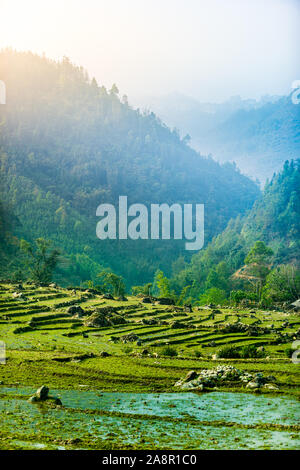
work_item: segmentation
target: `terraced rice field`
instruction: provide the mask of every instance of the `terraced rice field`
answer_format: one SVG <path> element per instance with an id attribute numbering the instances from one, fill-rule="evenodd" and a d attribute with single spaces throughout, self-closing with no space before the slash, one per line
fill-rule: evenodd
<path id="1" fill-rule="evenodd" d="M 126 301 L 108 300 L 92 292 L 54 287 L 38 287 L 27 284 L 18 289 L 18 285 L 4 282 L 0 286 L 0 340 L 6 344 L 6 364 L 0 364 L 0 414 L 4 424 L 0 433 L 0 448 L 33 448 L 40 445 L 44 448 L 76 446 L 91 448 L 181 448 L 176 441 L 176 432 L 183 436 L 184 448 L 246 448 L 295 448 L 295 422 L 285 423 L 283 410 L 281 427 L 279 420 L 271 417 L 260 423 L 238 420 L 233 427 L 234 416 L 228 415 L 226 400 L 237 400 L 233 408 L 241 406 L 245 396 L 253 406 L 261 414 L 261 404 L 256 399 L 291 400 L 291 411 L 299 409 L 297 399 L 299 395 L 299 365 L 292 363 L 284 351 L 290 346 L 300 326 L 300 316 L 291 313 L 231 308 L 188 308 L 143 302 L 140 298 L 129 296 Z M 275 377 L 279 390 L 275 392 L 268 391 L 252 393 L 240 384 L 223 384 L 216 390 L 205 390 L 212 393 L 190 394 L 195 402 L 195 414 L 184 398 L 187 394 L 174 389 L 175 382 L 192 370 L 211 369 L 219 364 L 229 364 L 252 373 L 261 372 Z M 259 359 L 212 359 L 222 347 L 229 344 L 240 348 L 249 344 L 264 347 L 266 357 Z M 46 405 L 46 410 L 25 401 L 43 383 L 63 397 L 63 409 Z M 90 324 L 87 320 L 94 313 L 104 312 L 103 307 L 109 324 Z M 207 415 L 199 417 L 197 409 L 209 406 L 209 396 L 213 396 L 218 411 L 210 409 Z M 89 403 L 95 399 L 97 420 L 86 401 L 87 393 L 92 393 Z M 51 433 L 46 424 L 56 421 L 61 433 Z M 84 431 L 79 442 L 73 442 L 81 420 Z M 70 306 L 82 306 L 83 312 L 75 314 L 69 311 Z M 133 425 L 132 432 L 123 437 L 128 421 Z M 39 434 L 29 424 L 33 419 L 40 428 Z M 234 331 L 237 324 L 247 326 L 246 330 Z M 171 410 L 173 404 L 183 412 L 178 414 Z M 127 417 L 131 412 L 136 416 L 134 423 Z M 147 438 L 149 425 L 153 432 L 153 438 Z M 107 436 L 107 426 L 112 426 L 112 436 Z M 248 444 L 244 438 L 251 432 L 252 437 Z M 176 420 L 177 432 L 170 431 Z M 162 417 L 161 400 L 165 411 Z M 170 349 L 176 356 L 168 356 Z M 75 397 L 79 404 L 73 407 Z M 94 398 L 103 393 L 101 400 Z M 280 402 L 272 402 L 275 408 Z M 45 424 L 40 416 L 46 416 Z M 68 423 L 64 431 L 63 422 Z M 176 403 L 171 400 L 177 396 Z"/>

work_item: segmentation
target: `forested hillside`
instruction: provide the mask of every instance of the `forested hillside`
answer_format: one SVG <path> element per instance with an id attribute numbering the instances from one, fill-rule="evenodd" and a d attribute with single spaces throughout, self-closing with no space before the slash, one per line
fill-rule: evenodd
<path id="1" fill-rule="evenodd" d="M 194 299 L 199 299 L 201 295 L 208 294 L 212 288 L 218 296 L 222 290 L 224 298 L 229 297 L 231 290 L 242 288 L 251 291 L 255 290 L 245 277 L 234 275 L 247 261 L 247 255 L 256 242 L 262 242 L 265 259 L 263 265 L 265 276 L 274 268 L 284 265 L 293 266 L 298 270 L 300 266 L 300 159 L 285 163 L 282 171 L 274 175 L 270 182 L 267 182 L 263 193 L 246 216 L 231 220 L 225 230 L 219 235 L 203 250 L 194 255 L 190 263 L 185 265 L 182 259 L 173 264 L 173 277 L 171 283 L 172 288 L 178 293 L 188 285 L 187 295 Z M 298 271 L 298 281 L 300 290 L 300 271 Z"/>
<path id="2" fill-rule="evenodd" d="M 257 186 L 241 174 L 230 164 L 220 165 L 210 158 L 204 158 L 190 148 L 185 140 L 167 127 L 152 113 L 143 113 L 130 107 L 126 95 L 120 99 L 115 85 L 109 90 L 90 79 L 82 68 L 75 66 L 65 57 L 60 63 L 33 54 L 5 50 L 0 53 L 0 75 L 7 88 L 7 103 L 0 108 L 1 205 L 1 277 L 10 276 L 24 266 L 22 256 L 18 250 L 19 239 L 23 238 L 29 241 L 39 237 L 51 240 L 64 254 L 55 278 L 62 283 L 77 283 L 94 278 L 102 267 L 109 267 L 125 277 L 128 285 L 149 281 L 158 267 L 170 274 L 170 265 L 180 254 L 187 256 L 183 241 L 158 240 L 99 241 L 96 237 L 96 207 L 102 203 L 116 204 L 120 195 L 128 195 L 128 203 L 205 203 L 205 237 L 206 243 L 224 229 L 229 220 L 249 209 L 259 193 Z"/>

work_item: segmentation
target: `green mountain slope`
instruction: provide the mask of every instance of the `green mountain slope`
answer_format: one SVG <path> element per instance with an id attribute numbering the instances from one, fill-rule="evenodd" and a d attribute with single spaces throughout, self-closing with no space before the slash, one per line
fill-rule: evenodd
<path id="1" fill-rule="evenodd" d="M 233 287 L 230 282 L 230 276 L 243 265 L 246 255 L 256 240 L 260 240 L 272 248 L 274 253 L 272 262 L 275 266 L 284 263 L 289 263 L 300 266 L 300 160 L 295 161 L 286 162 L 281 172 L 274 175 L 271 181 L 267 183 L 263 194 L 255 203 L 247 215 L 230 221 L 226 229 L 209 244 L 206 249 L 199 252 L 192 257 L 191 262 L 175 272 L 172 281 L 174 287 L 178 292 L 187 285 L 192 285 L 191 293 L 195 299 L 207 288 L 214 287 L 228 291 Z M 175 269 L 179 263 L 174 265 Z"/>
<path id="2" fill-rule="evenodd" d="M 7 87 L 7 102 L 0 110 L 1 202 L 10 215 L 11 226 L 8 232 L 13 236 L 30 240 L 39 237 L 51 239 L 66 254 L 66 264 L 60 267 L 57 277 L 61 282 L 77 282 L 94 277 L 101 266 L 108 266 L 125 277 L 128 284 L 148 281 L 159 267 L 170 273 L 170 263 L 181 254 L 188 257 L 183 241 L 157 240 L 100 241 L 96 237 L 96 207 L 102 203 L 117 204 L 119 195 L 128 195 L 128 203 L 204 203 L 206 211 L 205 228 L 206 242 L 224 229 L 229 219 L 249 209 L 259 193 L 258 187 L 229 164 L 221 166 L 211 159 L 202 157 L 181 140 L 177 132 L 171 131 L 152 113 L 142 113 L 129 107 L 126 97 L 119 99 L 116 85 L 109 91 L 89 78 L 84 70 L 71 64 L 67 57 L 58 63 L 36 55 L 5 50 L 0 53 L 0 75 Z M 10 257 L 10 251 L 2 248 L 6 262 L 1 265 L 1 277 L 8 275 L 23 263 L 19 254 Z"/>

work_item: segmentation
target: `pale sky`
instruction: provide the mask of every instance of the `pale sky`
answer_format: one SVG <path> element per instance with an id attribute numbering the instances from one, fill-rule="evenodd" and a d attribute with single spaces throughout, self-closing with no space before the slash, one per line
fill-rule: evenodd
<path id="1" fill-rule="evenodd" d="M 300 77 L 300 0 L 50 0 L 0 0 L 0 48 L 10 46 L 18 50 L 30 50 L 60 60 L 65 54 L 73 62 L 86 68 L 90 76 L 95 76 L 99 84 L 109 87 L 115 82 L 119 87 L 121 94 L 128 94 L 130 102 L 138 102 L 139 96 L 165 94 L 175 91 L 192 96 L 202 101 L 221 101 L 239 93 L 244 98 L 257 98 L 265 94 L 288 94 L 291 90 L 291 83 Z"/>

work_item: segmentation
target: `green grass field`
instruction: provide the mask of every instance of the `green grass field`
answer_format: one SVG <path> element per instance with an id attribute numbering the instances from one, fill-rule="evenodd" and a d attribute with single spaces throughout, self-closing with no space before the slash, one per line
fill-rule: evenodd
<path id="1" fill-rule="evenodd" d="M 220 363 L 230 363 L 244 370 L 267 372 L 276 376 L 283 392 L 297 394 L 299 384 L 298 365 L 291 362 L 284 352 L 292 343 L 277 344 L 278 328 L 283 333 L 297 331 L 300 325 L 300 315 L 281 312 L 266 312 L 259 310 L 218 309 L 219 313 L 212 314 L 213 309 L 205 308 L 201 309 L 195 308 L 189 313 L 177 307 L 143 303 L 137 297 L 128 297 L 128 301 L 105 300 L 99 295 L 59 288 L 24 286 L 22 292 L 25 299 L 15 300 L 12 294 L 17 291 L 17 285 L 1 283 L 0 298 L 0 339 L 6 343 L 7 364 L 0 368 L 1 381 L 6 384 L 39 385 L 45 382 L 60 388 L 70 388 L 82 383 L 91 387 L 100 387 L 105 390 L 130 391 L 169 391 L 173 389 L 174 382 L 191 369 L 211 368 Z M 75 304 L 89 311 L 96 307 L 112 306 L 119 308 L 118 313 L 125 318 L 127 323 L 102 327 L 84 327 L 85 316 L 77 318 L 67 313 L 68 304 Z M 248 344 L 265 347 L 266 358 L 240 359 L 222 359 L 212 360 L 212 356 L 223 346 L 229 344 L 240 348 Z M 219 329 L 225 324 L 238 322 L 248 325 L 257 323 L 261 327 L 274 327 L 273 331 L 255 336 L 242 332 L 224 333 Z M 124 343 L 121 336 L 134 333 L 140 340 L 136 341 Z M 165 349 L 168 345 L 178 353 L 175 357 L 164 356 Z M 182 322 L 182 328 L 172 328 L 174 321 Z M 100 357 L 102 351 L 109 353 L 110 357 Z M 156 320 L 157 324 L 143 324 L 150 321 Z M 79 357 L 87 354 L 93 354 L 90 358 Z"/>
<path id="2" fill-rule="evenodd" d="M 45 383 L 52 390 L 86 392 L 99 392 L 155 394 L 179 392 L 173 385 L 191 370 L 199 371 L 214 368 L 220 364 L 229 364 L 251 373 L 261 372 L 275 377 L 278 390 L 257 390 L 255 395 L 273 397 L 300 397 L 299 365 L 294 363 L 286 356 L 286 349 L 290 348 L 300 324 L 300 316 L 296 314 L 248 309 L 226 308 L 195 308 L 189 313 L 178 307 L 143 303 L 138 297 L 128 297 L 128 301 L 107 300 L 90 292 L 76 291 L 61 288 L 39 287 L 23 284 L 22 297 L 14 299 L 14 292 L 18 292 L 18 285 L 3 282 L 0 286 L 0 340 L 6 343 L 6 364 L 0 364 L 0 395 L 2 402 L 9 398 L 7 390 L 14 389 L 17 396 L 24 389 L 34 390 Z M 229 345 L 241 348 L 250 344 L 264 347 L 266 357 L 243 359 L 222 359 L 213 357 L 222 347 Z M 86 319 L 93 310 L 114 306 L 115 314 L 121 316 L 125 323 L 102 326 L 86 326 Z M 22 432 L 17 427 L 13 433 L 8 423 L 8 428 L 0 432 L 0 448 L 9 448 L 13 435 L 22 438 Z M 238 324 L 267 328 L 264 333 L 252 335 L 247 331 L 223 331 L 223 327 Z M 225 383 L 216 388 L 220 392 L 249 392 L 245 385 Z M 119 447 L 118 439 L 91 445 L 85 435 L 85 448 L 105 448 L 109 445 Z M 67 312 L 70 305 L 80 305 L 85 314 L 79 318 Z M 134 341 L 124 341 L 123 336 L 135 334 Z M 143 448 L 143 441 L 133 444 L 134 448 Z M 52 438 L 47 435 L 42 442 L 54 442 Z M 163 446 L 152 442 L 150 447 Z M 13 448 L 23 447 L 15 443 Z M 167 355 L 171 348 L 173 356 Z M 217 392 L 214 388 L 206 392 Z M 102 352 L 109 353 L 105 358 Z"/>

